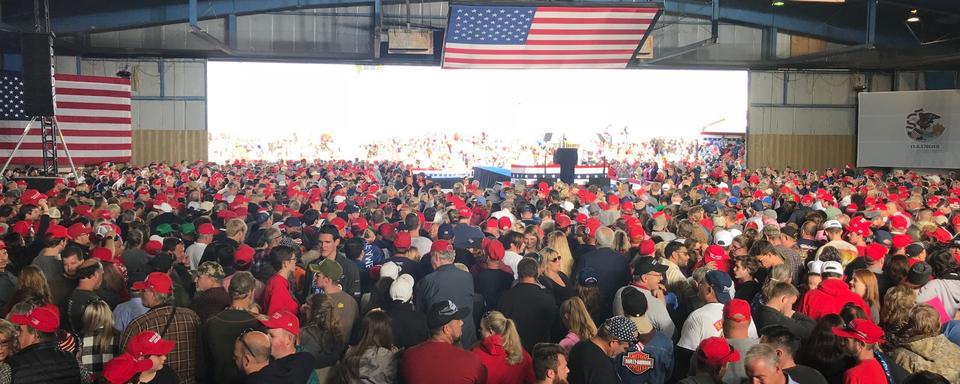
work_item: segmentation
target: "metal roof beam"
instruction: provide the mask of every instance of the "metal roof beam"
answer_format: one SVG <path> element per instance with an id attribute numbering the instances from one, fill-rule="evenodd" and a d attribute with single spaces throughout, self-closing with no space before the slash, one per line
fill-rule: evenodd
<path id="1" fill-rule="evenodd" d="M 360 5 L 374 5 L 374 0 L 213 0 L 205 1 L 198 7 L 196 0 L 191 0 L 185 2 L 171 3 L 146 7 L 115 10 L 98 10 L 85 14 L 72 14 L 52 17 L 52 29 L 58 33 L 92 32 L 139 28 L 150 26 L 190 22 L 221 17 L 232 14 L 241 15 L 299 9 Z M 4 19 L 6 23 L 21 24 L 24 20 L 10 20 Z"/>
<path id="2" fill-rule="evenodd" d="M 719 11 L 719 20 L 725 22 L 767 28 L 776 28 L 782 31 L 811 36 L 838 43 L 857 44 L 864 44 L 866 39 L 876 40 L 879 44 L 904 45 L 917 45 L 914 41 L 897 36 L 883 34 L 876 30 L 876 13 L 865 15 L 868 21 L 872 20 L 874 24 L 864 28 L 847 26 L 831 25 L 821 20 L 815 20 L 805 16 L 801 13 L 774 13 L 767 9 L 757 9 L 737 8 L 728 4 L 721 3 Z M 709 18 L 715 17 L 713 7 L 707 3 L 699 3 L 680 0 L 674 1 L 663 1 L 665 12 L 676 15 Z"/>

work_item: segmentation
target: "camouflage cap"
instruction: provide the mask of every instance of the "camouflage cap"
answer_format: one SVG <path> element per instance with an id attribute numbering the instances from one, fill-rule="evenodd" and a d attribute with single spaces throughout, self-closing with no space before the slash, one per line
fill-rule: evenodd
<path id="1" fill-rule="evenodd" d="M 222 267 L 219 263 L 211 261 L 207 261 L 200 264 L 197 271 L 197 276 L 209 276 L 215 278 L 213 279 L 221 280 L 225 278 L 225 273 Z"/>

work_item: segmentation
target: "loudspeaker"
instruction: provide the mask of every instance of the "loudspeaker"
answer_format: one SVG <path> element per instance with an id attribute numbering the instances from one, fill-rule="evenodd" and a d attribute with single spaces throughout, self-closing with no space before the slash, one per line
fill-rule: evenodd
<path id="1" fill-rule="evenodd" d="M 31 116 L 54 116 L 53 63 L 53 44 L 52 36 L 48 33 L 21 33 L 21 49 L 23 70 L 22 74 L 25 108 L 26 113 Z"/>
<path id="2" fill-rule="evenodd" d="M 558 148 L 555 153 L 554 158 L 554 163 L 559 164 L 561 169 L 560 174 L 560 178 L 564 183 L 571 184 L 574 182 L 575 176 L 575 168 L 578 162 L 578 153 L 576 148 Z"/>

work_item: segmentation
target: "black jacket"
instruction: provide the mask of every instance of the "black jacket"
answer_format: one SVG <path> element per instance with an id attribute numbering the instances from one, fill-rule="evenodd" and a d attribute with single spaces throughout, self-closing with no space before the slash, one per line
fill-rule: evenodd
<path id="1" fill-rule="evenodd" d="M 769 325 L 783 325 L 799 338 L 806 339 L 812 331 L 816 323 L 812 320 L 799 312 L 795 312 L 793 316 L 789 318 L 778 311 L 765 305 L 759 305 L 753 310 L 755 325 L 758 330 Z"/>
<path id="2" fill-rule="evenodd" d="M 527 283 L 518 283 L 516 286 L 502 293 L 498 307 L 503 314 L 514 321 L 522 343 L 525 350 L 532 351 L 534 346 L 538 343 L 551 341 L 550 333 L 558 310 L 554 297 L 545 289 L 535 284 Z"/>
<path id="3" fill-rule="evenodd" d="M 613 301 L 616 291 L 629 283 L 629 273 L 628 261 L 626 257 L 609 248 L 598 248 L 585 254 L 578 259 L 574 267 L 574 277 L 583 269 L 587 267 L 591 267 L 596 271 L 598 279 L 598 285 L 601 296 L 601 317 L 605 319 L 612 316 L 612 311 L 610 305 Z"/>
<path id="4" fill-rule="evenodd" d="M 400 303 L 395 301 L 387 312 L 392 320 L 393 339 L 395 345 L 402 349 L 408 348 L 427 340 L 430 336 L 430 332 L 428 328 L 425 315 L 421 312 L 416 311 L 411 303 Z"/>
<path id="5" fill-rule="evenodd" d="M 17 384 L 40 383 L 48 384 L 71 383 L 80 383 L 80 370 L 77 359 L 73 356 L 60 350 L 55 343 L 39 343 L 27 347 L 7 360 L 12 372 L 12 382 Z"/>
<path id="6" fill-rule="evenodd" d="M 259 371 L 247 376 L 245 383 L 306 383 L 313 372 L 314 366 L 314 357 L 310 353 L 304 352 L 299 352 L 274 361 Z"/>

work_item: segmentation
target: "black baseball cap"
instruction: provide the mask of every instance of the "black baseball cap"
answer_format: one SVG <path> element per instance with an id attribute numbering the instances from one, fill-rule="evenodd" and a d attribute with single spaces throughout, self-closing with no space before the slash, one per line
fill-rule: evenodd
<path id="1" fill-rule="evenodd" d="M 433 304 L 427 314 L 427 325 L 432 330 L 439 329 L 453 320 L 462 320 L 470 315 L 470 308 L 459 308 L 450 300 L 443 301 Z"/>
<path id="2" fill-rule="evenodd" d="M 666 272 L 668 268 L 666 265 L 661 264 L 656 261 L 654 257 L 645 257 L 641 256 L 637 261 L 633 274 L 635 276 L 641 276 L 654 271 L 662 274 Z"/>

